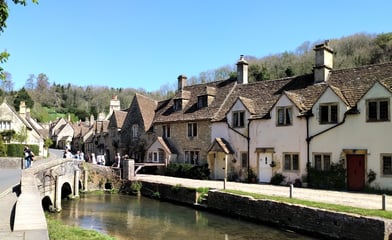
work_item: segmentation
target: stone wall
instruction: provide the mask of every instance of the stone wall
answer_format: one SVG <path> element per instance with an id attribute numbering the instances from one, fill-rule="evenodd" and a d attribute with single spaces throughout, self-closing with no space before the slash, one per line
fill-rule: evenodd
<path id="1" fill-rule="evenodd" d="M 0 168 L 5 169 L 21 169 L 22 159 L 21 157 L 3 157 L 1 158 L 0 159 Z"/>
<path id="2" fill-rule="evenodd" d="M 251 197 L 237 195 L 215 191 L 209 191 L 208 196 L 208 209 L 221 213 L 246 219 L 273 225 L 317 236 L 335 239 L 366 239 L 379 240 L 392 239 L 392 225 L 390 220 L 378 218 L 366 217 L 350 214 L 346 214 L 286 203 L 277 202 L 269 200 L 256 200 Z"/>
<path id="3" fill-rule="evenodd" d="M 158 198 L 162 200 L 170 201 L 190 205 L 194 205 L 197 201 L 197 194 L 196 189 L 183 187 L 179 185 L 173 186 L 159 183 L 143 182 L 142 180 L 142 187 L 140 192 L 144 196 L 154 198 Z"/>

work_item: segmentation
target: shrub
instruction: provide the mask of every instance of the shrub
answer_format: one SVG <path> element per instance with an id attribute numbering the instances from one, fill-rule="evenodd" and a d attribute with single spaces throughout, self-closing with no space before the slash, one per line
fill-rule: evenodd
<path id="1" fill-rule="evenodd" d="M 275 175 L 271 177 L 270 183 L 273 185 L 279 185 L 284 181 L 286 177 L 284 176 L 280 173 L 276 173 Z"/>
<path id="2" fill-rule="evenodd" d="M 210 171 L 207 164 L 200 166 L 194 166 L 190 164 L 173 163 L 169 163 L 165 171 L 165 175 L 168 176 L 197 179 L 208 179 L 210 174 Z"/>
<path id="3" fill-rule="evenodd" d="M 311 187 L 316 188 L 327 189 L 342 190 L 346 188 L 346 170 L 344 167 L 343 163 L 332 163 L 330 169 L 328 170 L 323 170 L 325 171 L 318 170 L 312 167 L 309 167 L 308 172 L 308 178 L 309 180 L 308 185 Z"/>

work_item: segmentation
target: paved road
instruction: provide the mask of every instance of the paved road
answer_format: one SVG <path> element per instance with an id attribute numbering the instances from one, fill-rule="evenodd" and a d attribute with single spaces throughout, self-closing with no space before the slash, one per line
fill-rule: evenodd
<path id="1" fill-rule="evenodd" d="M 2 195 L 10 192 L 11 190 L 12 192 L 12 188 L 20 183 L 21 173 L 21 169 L 0 169 L 0 197 L 2 197 Z"/>
<path id="2" fill-rule="evenodd" d="M 355 193 L 339 191 L 318 190 L 305 188 L 293 188 L 293 198 L 313 201 L 318 202 L 330 203 L 367 209 L 382 209 L 382 195 L 372 194 Z M 154 175 L 137 174 L 136 179 L 150 182 L 154 182 L 173 185 L 180 184 L 187 187 L 208 187 L 218 189 L 223 189 L 223 181 L 213 181 L 211 180 L 205 181 Z M 250 192 L 274 196 L 280 196 L 289 197 L 290 193 L 290 188 L 285 186 L 276 186 L 265 184 L 252 184 L 233 182 L 226 182 L 226 189 L 241 190 L 241 191 Z M 392 210 L 392 196 L 387 196 L 386 200 L 386 209 L 390 211 Z"/>

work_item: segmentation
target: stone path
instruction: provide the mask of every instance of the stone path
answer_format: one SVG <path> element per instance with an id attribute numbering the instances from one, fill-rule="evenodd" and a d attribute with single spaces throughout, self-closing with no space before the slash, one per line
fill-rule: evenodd
<path id="1" fill-rule="evenodd" d="M 355 193 L 351 192 L 335 191 L 320 190 L 305 188 L 293 188 L 293 198 L 318 202 L 337 204 L 346 206 L 357 207 L 367 209 L 382 209 L 382 195 L 372 194 Z M 208 181 L 178 178 L 156 175 L 137 174 L 136 179 L 139 180 L 173 185 L 180 184 L 187 187 L 206 187 L 219 189 L 223 189 L 224 185 L 222 181 L 206 180 Z M 277 196 L 290 197 L 290 187 L 284 186 L 276 186 L 265 184 L 252 184 L 233 182 L 226 182 L 226 189 L 237 190 L 262 194 L 273 196 Z M 386 196 L 386 210 L 392 211 L 392 196 Z"/>

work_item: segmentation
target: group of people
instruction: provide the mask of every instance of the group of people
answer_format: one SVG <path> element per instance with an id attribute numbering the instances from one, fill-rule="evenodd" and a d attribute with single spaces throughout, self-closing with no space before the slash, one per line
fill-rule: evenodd
<path id="1" fill-rule="evenodd" d="M 104 154 L 95 156 L 95 153 L 88 154 L 87 152 L 86 156 L 82 151 L 77 151 L 75 155 L 73 155 L 69 148 L 65 148 L 63 156 L 65 158 L 76 158 L 76 159 L 88 162 L 99 165 L 106 166 L 106 161 L 105 156 Z M 111 167 L 116 168 L 120 168 L 121 166 L 121 161 L 122 157 L 118 151 L 114 158 L 114 162 L 111 166 Z M 124 158 L 128 156 L 126 155 L 125 154 Z"/>

